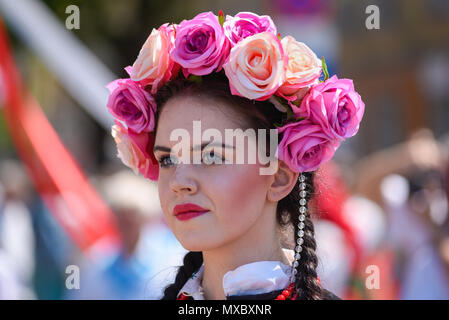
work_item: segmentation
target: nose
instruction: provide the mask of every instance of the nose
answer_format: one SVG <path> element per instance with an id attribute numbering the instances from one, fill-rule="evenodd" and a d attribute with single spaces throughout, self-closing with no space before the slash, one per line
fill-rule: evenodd
<path id="1" fill-rule="evenodd" d="M 169 185 L 171 189 L 174 193 L 179 194 L 185 193 L 192 194 L 196 193 L 198 189 L 198 185 L 191 171 L 191 165 L 187 164 L 178 164 L 170 180 Z"/>

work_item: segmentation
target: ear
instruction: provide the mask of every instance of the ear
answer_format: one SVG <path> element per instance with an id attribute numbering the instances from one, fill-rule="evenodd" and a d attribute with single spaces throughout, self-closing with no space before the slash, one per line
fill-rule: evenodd
<path id="1" fill-rule="evenodd" d="M 278 160 L 278 168 L 276 172 L 273 176 L 272 182 L 268 190 L 267 195 L 269 201 L 275 202 L 279 201 L 288 195 L 294 187 L 297 181 L 299 176 L 299 172 L 295 172 L 290 169 L 283 160 Z"/>

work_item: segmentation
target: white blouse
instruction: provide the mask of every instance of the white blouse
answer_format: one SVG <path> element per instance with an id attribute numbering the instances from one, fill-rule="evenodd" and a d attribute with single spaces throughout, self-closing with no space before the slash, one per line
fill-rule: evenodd
<path id="1" fill-rule="evenodd" d="M 279 261 L 258 261 L 240 266 L 233 270 L 226 273 L 223 278 L 223 288 L 226 296 L 245 295 L 252 295 L 265 293 L 285 289 L 289 284 L 291 272 L 291 266 L 285 264 Z M 184 293 L 185 296 L 191 296 L 196 300 L 204 300 L 204 294 L 201 285 L 204 269 L 204 263 L 197 272 L 193 274 L 181 289 L 178 294 Z"/>

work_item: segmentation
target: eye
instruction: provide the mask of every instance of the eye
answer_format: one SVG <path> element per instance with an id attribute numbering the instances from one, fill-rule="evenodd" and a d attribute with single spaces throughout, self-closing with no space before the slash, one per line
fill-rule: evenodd
<path id="1" fill-rule="evenodd" d="M 162 156 L 158 161 L 160 165 L 161 168 L 165 168 L 176 164 L 177 162 L 175 158 L 170 156 Z"/>
<path id="2" fill-rule="evenodd" d="M 202 157 L 203 161 L 206 165 L 216 164 L 220 164 L 224 162 L 225 159 L 218 153 L 216 153 L 212 150 L 209 151 L 204 153 Z"/>

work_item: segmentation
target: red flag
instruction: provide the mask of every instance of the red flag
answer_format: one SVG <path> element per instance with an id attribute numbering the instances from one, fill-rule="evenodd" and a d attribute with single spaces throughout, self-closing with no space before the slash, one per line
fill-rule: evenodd
<path id="1" fill-rule="evenodd" d="M 76 244 L 85 251 L 100 240 L 113 244 L 118 240 L 118 233 L 113 214 L 100 197 L 96 191 L 89 183 L 86 177 L 70 153 L 65 147 L 43 112 L 38 103 L 28 92 L 22 84 L 20 77 L 11 53 L 3 21 L 0 18 L 0 80 L 3 86 L 4 113 L 9 132 L 18 153 L 26 167 L 29 175 L 44 202 L 57 220 Z"/>

